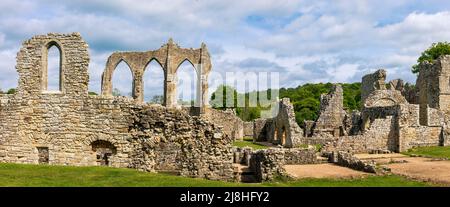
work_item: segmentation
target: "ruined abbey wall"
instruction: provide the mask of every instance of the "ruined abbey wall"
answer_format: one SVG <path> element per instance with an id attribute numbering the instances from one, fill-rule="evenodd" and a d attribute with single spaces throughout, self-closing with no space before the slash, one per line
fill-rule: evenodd
<path id="1" fill-rule="evenodd" d="M 237 116 L 233 110 L 224 110 L 226 111 L 211 108 L 207 108 L 206 107 L 205 112 L 202 116 L 203 117 L 222 129 L 223 133 L 230 137 L 234 140 L 242 140 L 244 136 L 244 122 Z"/>
<path id="2" fill-rule="evenodd" d="M 94 165 L 103 165 L 133 168 L 149 171 L 171 171 L 185 176 L 200 177 L 211 179 L 232 180 L 232 167 L 231 138 L 221 132 L 220 128 L 200 117 L 192 117 L 181 109 L 137 103 L 133 98 L 120 97 L 88 95 L 88 71 L 89 57 L 86 44 L 78 33 L 71 34 L 52 34 L 36 36 L 24 42 L 18 54 L 16 68 L 19 75 L 19 84 L 17 93 L 12 95 L 0 95 L 0 161 L 5 162 L 85 166 Z M 47 49 L 55 44 L 61 51 L 61 82 L 59 91 L 47 91 Z"/>

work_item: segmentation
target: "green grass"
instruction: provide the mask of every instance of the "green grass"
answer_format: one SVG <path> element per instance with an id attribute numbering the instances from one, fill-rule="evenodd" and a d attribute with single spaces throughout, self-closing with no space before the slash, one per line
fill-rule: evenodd
<path id="1" fill-rule="evenodd" d="M 417 181 L 409 180 L 404 177 L 395 175 L 379 176 L 371 175 L 363 178 L 345 179 L 308 178 L 289 181 L 276 182 L 272 183 L 264 183 L 265 186 L 288 187 L 421 187 L 432 186 L 432 184 Z"/>
<path id="2" fill-rule="evenodd" d="M 270 147 L 256 143 L 253 143 L 253 138 L 251 137 L 244 137 L 243 140 L 238 140 L 233 142 L 233 146 L 240 147 L 250 147 L 256 150 L 261 149 L 266 149 Z"/>
<path id="3" fill-rule="evenodd" d="M 290 180 L 282 180 L 278 182 L 270 182 L 251 184 L 236 183 L 184 177 L 160 173 L 156 173 L 140 172 L 133 169 L 125 169 L 105 167 L 83 167 L 61 166 L 39 165 L 0 163 L 0 186 L 97 186 L 122 186 L 120 187 L 129 186 L 171 186 L 196 187 L 194 186 L 215 187 L 252 186 L 278 186 L 282 187 L 293 186 L 429 186 L 426 183 L 413 181 L 407 179 L 399 176 L 369 176 L 365 178 L 355 179 L 312 179 Z"/>
<path id="4" fill-rule="evenodd" d="M 439 158 L 445 158 L 450 159 L 450 146 L 444 146 L 446 147 L 440 146 L 432 146 L 428 147 L 419 147 L 410 149 L 406 152 L 402 153 L 408 155 L 414 155 L 412 154 L 419 155 L 432 157 Z"/>

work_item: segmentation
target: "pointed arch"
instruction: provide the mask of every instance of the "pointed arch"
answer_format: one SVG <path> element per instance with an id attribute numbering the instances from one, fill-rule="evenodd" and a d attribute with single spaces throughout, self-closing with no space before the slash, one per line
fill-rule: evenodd
<path id="1" fill-rule="evenodd" d="M 120 59 L 115 65 L 115 66 L 111 74 L 112 76 L 111 80 L 112 90 L 112 95 L 115 96 L 122 96 L 131 97 L 131 99 L 134 95 L 133 93 L 134 85 L 134 75 L 132 70 L 130 66 L 125 59 Z"/>
<path id="2" fill-rule="evenodd" d="M 197 68 L 196 67 L 192 62 L 190 59 L 186 58 L 184 59 L 182 60 L 184 61 L 182 61 L 177 65 L 175 73 L 177 73 L 178 69 L 187 62 L 191 65 L 193 69 L 197 72 Z"/>
<path id="3" fill-rule="evenodd" d="M 178 66 L 176 69 L 177 82 L 177 86 L 176 95 L 177 105 L 188 106 L 196 106 L 198 102 L 198 96 L 201 94 L 198 92 L 199 82 L 199 75 L 195 67 L 192 62 L 188 59 L 184 59 Z"/>
<path id="4" fill-rule="evenodd" d="M 154 58 L 151 58 L 144 68 L 143 81 L 143 94 L 144 102 L 154 103 L 159 104 L 164 104 L 165 96 L 164 84 L 165 78 L 165 72 L 164 68 L 158 59 Z"/>

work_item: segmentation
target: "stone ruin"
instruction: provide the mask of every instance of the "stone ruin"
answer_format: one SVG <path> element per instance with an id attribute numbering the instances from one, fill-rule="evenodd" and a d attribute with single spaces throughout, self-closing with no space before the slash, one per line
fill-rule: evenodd
<path id="1" fill-rule="evenodd" d="M 361 94 L 362 106 L 360 111 L 345 112 L 343 105 L 343 90 L 339 84 L 335 84 L 328 94 L 323 94 L 320 99 L 320 108 L 318 120 L 304 122 L 301 129 L 295 121 L 293 112 L 286 119 L 279 115 L 269 119 L 254 120 L 254 140 L 271 142 L 286 147 L 294 147 L 302 145 L 323 145 L 322 153 L 330 153 L 336 151 L 344 151 L 352 153 L 403 152 L 413 147 L 424 146 L 443 146 L 450 145 L 449 137 L 450 97 L 450 56 L 443 56 L 434 62 L 420 64 L 421 72 L 417 79 L 415 88 L 404 84 L 402 80 L 398 79 L 385 83 L 386 71 L 381 69 L 371 74 L 365 75 L 362 79 Z M 273 136 L 277 133 L 273 130 L 280 118 L 285 121 L 291 120 L 291 125 L 280 131 L 302 131 L 294 136 L 282 136 L 296 141 L 294 145 L 289 142 L 274 142 Z M 287 108 L 293 107 L 288 100 L 283 99 L 280 104 Z M 283 110 L 279 110 L 282 115 Z"/>
<path id="2" fill-rule="evenodd" d="M 174 172 L 180 175 L 230 181 L 239 180 L 235 164 L 245 164 L 258 181 L 273 179 L 275 174 L 283 174 L 283 164 L 309 164 L 318 162 L 316 149 L 310 145 L 322 145 L 321 154 L 327 154 L 338 163 L 373 172 L 373 165 L 355 160 L 351 153 L 402 152 L 416 146 L 427 146 L 450 145 L 449 117 L 450 113 L 450 56 L 444 56 L 431 63 L 423 63 L 415 86 L 404 84 L 402 80 L 395 80 L 385 83 L 386 71 L 379 70 L 362 78 L 361 111 L 346 112 L 343 106 L 343 89 L 336 83 L 328 93 L 321 96 L 319 118 L 315 120 L 306 121 L 301 127 L 297 124 L 293 106 L 287 97 L 276 102 L 272 118 L 262 118 L 249 122 L 244 122 L 232 111 L 215 110 L 207 106 L 208 75 L 212 68 L 210 57 L 205 44 L 197 49 L 181 48 L 171 40 L 159 49 L 145 52 L 115 52 L 108 59 L 102 77 L 102 95 L 88 95 L 89 67 L 88 46 L 79 33 L 65 34 L 51 34 L 39 35 L 25 41 L 17 55 L 18 88 L 16 94 L 0 94 L 0 162 L 86 166 L 97 165 L 130 168 L 154 172 Z M 176 73 L 179 65 L 186 60 L 192 64 L 197 73 L 198 91 L 194 107 L 188 109 L 179 107 L 176 102 Z M 156 60 L 164 69 L 164 101 L 162 105 L 143 103 L 143 74 L 148 62 Z M 112 96 L 112 78 L 115 68 L 121 60 L 128 64 L 133 74 L 133 87 L 132 98 Z M 47 62 L 48 48 L 55 46 L 60 50 L 60 91 L 48 91 Z M 232 148 L 231 141 L 252 135 L 254 142 L 264 142 L 271 145 L 271 149 L 254 151 L 250 149 Z"/>
<path id="3" fill-rule="evenodd" d="M 79 33 L 65 34 L 50 33 L 46 35 L 39 35 L 25 41 L 17 55 L 17 63 L 16 68 L 19 75 L 18 88 L 15 94 L 0 94 L 0 161 L 5 162 L 85 166 L 98 165 L 133 168 L 149 171 L 162 171 L 175 172 L 181 175 L 219 180 L 233 180 L 231 137 L 222 133 L 222 129 L 201 116 L 193 116 L 176 106 L 174 102 L 176 87 L 174 80 L 177 68 L 182 61 L 187 60 L 193 63 L 199 78 L 201 94 L 198 98 L 200 102 L 196 107 L 199 115 L 205 113 L 204 109 L 207 91 L 207 77 L 211 67 L 209 55 L 205 43 L 198 49 L 182 49 L 170 40 L 158 50 L 143 52 L 116 52 L 109 56 L 102 79 L 102 95 L 88 95 L 88 86 L 89 76 L 88 71 L 89 61 L 88 46 Z M 164 68 L 165 78 L 164 84 L 165 102 L 161 105 L 142 103 L 142 77 L 146 64 L 155 58 Z M 111 80 L 114 68 L 120 61 L 125 61 L 130 67 L 133 73 L 133 98 L 111 96 Z M 47 91 L 47 60 L 48 48 L 55 46 L 60 50 L 60 91 Z"/>

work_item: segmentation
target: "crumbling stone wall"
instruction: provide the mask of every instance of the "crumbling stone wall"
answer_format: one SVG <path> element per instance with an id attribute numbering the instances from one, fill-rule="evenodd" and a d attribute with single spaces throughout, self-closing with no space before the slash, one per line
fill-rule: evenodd
<path id="1" fill-rule="evenodd" d="M 295 114 L 293 105 L 290 102 L 290 98 L 284 98 L 279 101 L 278 107 L 277 114 L 270 123 L 273 124 L 269 128 L 267 138 L 267 140 L 275 144 L 279 144 L 285 147 L 295 147 L 301 144 L 301 140 L 302 140 L 304 132 L 297 123 L 295 119 Z"/>
<path id="2" fill-rule="evenodd" d="M 129 127 L 129 131 L 132 136 L 132 142 L 139 147 L 133 148 L 130 167 L 152 171 L 156 170 L 161 171 L 172 171 L 179 172 L 181 175 L 193 177 L 201 177 L 216 180 L 233 180 L 233 171 L 232 167 L 233 157 L 232 149 L 231 145 L 232 139 L 221 132 L 220 128 L 199 117 L 192 117 L 180 110 L 163 107 L 154 106 L 152 107 L 146 106 L 141 109 L 133 111 L 133 120 Z"/>
<path id="3" fill-rule="evenodd" d="M 351 153 L 340 151 L 332 153 L 330 158 L 332 162 L 338 165 L 342 166 L 361 171 L 372 173 L 376 173 L 379 171 L 376 166 L 376 163 L 373 161 L 363 161 L 359 159 L 356 157 Z"/>
<path id="4" fill-rule="evenodd" d="M 185 176 L 200 177 L 211 179 L 232 180 L 233 174 L 232 165 L 231 138 L 223 134 L 219 128 L 202 117 L 192 117 L 180 109 L 155 105 L 141 104 L 130 98 L 106 96 L 92 96 L 87 93 L 89 57 L 87 51 L 87 45 L 77 32 L 72 34 L 52 34 L 36 36 L 24 42 L 18 54 L 16 68 L 19 74 L 19 85 L 17 93 L 10 95 L 0 94 L 0 162 L 31 163 L 46 163 L 54 165 L 69 165 L 86 166 L 103 164 L 115 167 L 125 167 L 151 171 L 173 171 Z M 61 51 L 61 92 L 46 92 L 46 53 L 49 45 L 57 44 Z"/>
<path id="5" fill-rule="evenodd" d="M 273 130 L 272 124 L 272 119 L 258 118 L 253 121 L 254 126 L 253 127 L 253 140 L 258 142 L 267 141 L 268 141 L 269 137 L 269 132 Z"/>
<path id="6" fill-rule="evenodd" d="M 428 106 L 432 108 L 436 108 L 446 113 L 450 112 L 450 55 L 442 56 L 432 63 L 426 62 L 419 65 L 420 71 L 416 84 L 419 88 L 419 103 L 422 105 L 428 104 Z"/>
<path id="7" fill-rule="evenodd" d="M 244 136 L 249 137 L 253 137 L 253 133 L 254 131 L 253 126 L 254 128 L 254 123 L 250 121 L 251 122 L 243 122 L 243 128 Z"/>
<path id="8" fill-rule="evenodd" d="M 242 140 L 244 136 L 244 123 L 236 114 L 233 110 L 224 110 L 226 111 L 211 108 L 207 108 L 206 113 L 201 116 L 203 117 L 216 125 L 221 127 L 223 133 L 230 137 L 234 140 Z"/>
<path id="9" fill-rule="evenodd" d="M 317 157 L 316 152 L 314 148 L 270 148 L 272 149 L 259 150 L 254 152 L 250 160 L 250 167 L 255 173 L 256 177 L 258 181 L 269 181 L 273 180 L 277 176 L 285 176 L 286 173 L 283 167 L 284 165 L 293 164 L 312 164 L 317 163 Z"/>
<path id="10" fill-rule="evenodd" d="M 322 94 L 320 98 L 320 106 L 319 117 L 314 124 L 313 129 L 313 134 L 328 133 L 332 135 L 337 137 L 345 134 L 344 124 L 344 120 L 346 113 L 343 108 L 343 90 L 340 84 L 334 84 L 332 88 L 328 94 Z"/>
<path id="11" fill-rule="evenodd" d="M 371 74 L 368 74 L 362 77 L 361 94 L 361 101 L 364 102 L 364 101 L 369 95 L 371 93 L 376 90 L 385 90 L 386 88 L 385 82 L 386 76 L 386 72 L 384 69 L 380 69 L 375 72 Z"/>

